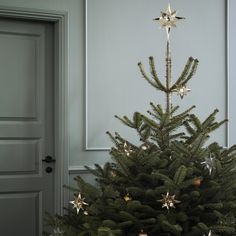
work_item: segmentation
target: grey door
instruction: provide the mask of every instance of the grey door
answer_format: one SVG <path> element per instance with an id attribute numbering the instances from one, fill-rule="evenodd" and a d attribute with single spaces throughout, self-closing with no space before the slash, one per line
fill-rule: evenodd
<path id="1" fill-rule="evenodd" d="M 43 231 L 43 219 L 45 211 L 53 212 L 54 203 L 53 199 L 54 193 L 54 164 L 43 162 L 46 156 L 50 156 L 54 158 L 53 99 L 53 26 L 48 23 L 32 22 L 28 21 L 4 19 L 0 19 L 0 236 L 41 236 Z"/>

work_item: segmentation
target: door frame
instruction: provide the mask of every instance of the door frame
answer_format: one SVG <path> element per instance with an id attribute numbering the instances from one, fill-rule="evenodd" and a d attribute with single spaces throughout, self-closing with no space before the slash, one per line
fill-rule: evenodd
<path id="1" fill-rule="evenodd" d="M 55 177 L 54 181 L 55 185 L 54 194 L 54 198 L 55 206 L 54 204 L 55 213 L 59 214 L 63 214 L 63 209 L 66 205 L 68 201 L 68 191 L 63 186 L 69 184 L 68 163 L 69 151 L 68 146 L 69 142 L 68 129 L 68 116 L 67 118 L 68 110 L 68 13 L 60 11 L 53 11 L 33 9 L 21 8 L 4 7 L 0 6 L 0 17 L 5 17 L 15 19 L 35 20 L 45 22 L 50 22 L 54 24 L 55 42 L 54 63 L 55 67 L 54 72 L 54 89 L 55 93 L 54 104 L 54 115 L 55 129 L 54 136 L 56 162 L 55 163 Z"/>

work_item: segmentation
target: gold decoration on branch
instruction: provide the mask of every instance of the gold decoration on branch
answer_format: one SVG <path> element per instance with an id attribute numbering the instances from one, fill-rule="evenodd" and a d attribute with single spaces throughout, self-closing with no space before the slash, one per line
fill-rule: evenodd
<path id="1" fill-rule="evenodd" d="M 132 198 L 128 192 L 124 197 L 123 197 L 126 202 L 133 200 L 132 199 Z"/>
<path id="2" fill-rule="evenodd" d="M 131 156 L 130 155 L 133 151 L 130 145 L 126 142 L 124 142 L 123 149 L 124 147 L 124 151 L 127 156 Z"/>
<path id="3" fill-rule="evenodd" d="M 169 209 L 170 208 L 175 208 L 175 204 L 182 202 L 175 199 L 175 195 L 170 196 L 168 191 L 166 194 L 167 195 L 162 195 L 163 198 L 159 200 L 156 201 L 163 203 L 162 208 L 166 207 L 168 211 Z"/>
<path id="4" fill-rule="evenodd" d="M 177 96 L 178 94 L 181 98 L 182 100 L 183 98 L 183 97 L 187 95 L 187 93 L 191 91 L 192 90 L 188 88 L 184 85 L 185 86 L 179 86 L 175 89 L 172 91 L 177 92 Z"/>
<path id="5" fill-rule="evenodd" d="M 201 183 L 202 180 L 199 178 L 197 178 L 193 180 L 193 185 L 196 187 L 200 187 Z"/>
<path id="6" fill-rule="evenodd" d="M 85 215 L 88 215 L 88 213 L 85 209 L 85 205 L 86 206 L 89 204 L 84 201 L 86 199 L 81 197 L 81 193 L 79 193 L 77 197 L 74 197 L 74 201 L 70 201 L 70 202 L 73 206 L 73 208 L 76 208 L 77 212 L 78 215 L 79 213 L 80 212 L 78 211 L 83 210 Z"/>
<path id="7" fill-rule="evenodd" d="M 113 170 L 111 171 L 110 172 L 111 177 L 115 178 L 116 176 L 117 178 L 117 173 Z"/>

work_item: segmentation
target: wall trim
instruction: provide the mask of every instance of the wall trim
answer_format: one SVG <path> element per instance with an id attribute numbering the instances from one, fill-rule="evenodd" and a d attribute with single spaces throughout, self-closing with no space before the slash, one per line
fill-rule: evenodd
<path id="1" fill-rule="evenodd" d="M 29 8 L 9 7 L 4 6 L 0 6 L 0 16 L 5 17 L 14 18 L 31 19 L 45 21 L 57 22 L 66 18 L 67 18 L 67 12 L 50 10 L 37 9 Z"/>
<path id="2" fill-rule="evenodd" d="M 85 0 L 85 151 L 108 151 L 111 149 L 108 147 L 89 147 L 88 138 L 88 45 L 87 40 L 88 36 L 88 32 L 87 28 L 88 24 L 88 12 L 87 14 L 88 6 L 88 0 Z"/>
<path id="3" fill-rule="evenodd" d="M 54 23 L 56 40 L 55 45 L 55 102 L 55 155 L 57 158 L 56 166 L 55 179 L 55 197 L 54 195 L 55 203 L 55 213 L 62 214 L 63 212 L 63 207 L 66 206 L 67 200 L 69 196 L 65 189 L 64 190 L 63 185 L 68 185 L 69 181 L 68 168 L 68 148 L 69 144 L 68 135 L 68 120 L 67 116 L 68 112 L 68 52 L 68 19 L 67 12 L 52 11 L 44 10 L 20 8 L 16 8 L 0 6 L 0 17 L 4 17 L 17 19 L 21 19 L 52 22 Z"/>
<path id="4" fill-rule="evenodd" d="M 79 174 L 77 175 L 81 174 L 90 173 L 84 166 L 80 166 L 81 165 L 77 166 L 70 166 L 69 168 L 69 172 L 70 176 L 72 174 Z M 94 165 L 89 165 L 88 167 L 94 170 L 96 169 Z"/>
<path id="5" fill-rule="evenodd" d="M 228 62 L 229 68 L 228 66 L 229 80 L 228 88 L 229 90 L 229 104 L 228 108 L 229 118 L 229 144 L 230 146 L 235 144 L 236 142 L 235 127 L 236 129 L 236 111 L 234 107 L 235 101 L 235 91 L 236 83 L 235 76 L 236 78 L 235 59 L 236 59 L 235 54 L 236 50 L 235 41 L 236 37 L 235 22 L 236 18 L 234 12 L 236 6 L 235 4 L 236 2 L 233 0 L 228 0 L 228 10 L 229 14 L 228 21 L 228 35 L 227 33 L 228 39 Z"/>
<path id="6" fill-rule="evenodd" d="M 225 18 L 226 24 L 225 30 L 226 40 L 225 38 L 226 44 L 226 53 L 225 51 L 226 63 L 225 61 L 226 65 L 226 84 L 225 89 L 226 87 L 225 93 L 226 91 L 225 106 L 225 116 L 229 121 L 229 107 L 230 103 L 229 92 L 229 0 L 227 0 L 225 1 L 226 7 L 226 20 Z M 229 122 L 227 122 L 225 126 L 225 145 L 228 149 L 229 145 Z"/>

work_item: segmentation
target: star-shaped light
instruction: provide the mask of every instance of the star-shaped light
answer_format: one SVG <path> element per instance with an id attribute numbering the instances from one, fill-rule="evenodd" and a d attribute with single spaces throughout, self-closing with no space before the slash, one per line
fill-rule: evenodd
<path id="1" fill-rule="evenodd" d="M 185 19 L 184 17 L 180 17 L 176 16 L 177 12 L 175 10 L 173 11 L 171 10 L 170 5 L 169 3 L 166 12 L 162 12 L 161 10 L 161 16 L 154 19 L 155 20 L 159 22 L 162 28 L 166 28 L 167 38 L 169 40 L 170 31 L 171 27 L 176 27 L 176 22 L 181 19 Z"/>
<path id="2" fill-rule="evenodd" d="M 74 197 L 74 201 L 70 201 L 70 202 L 73 206 L 73 208 L 76 208 L 77 212 L 78 215 L 81 208 L 81 210 L 83 210 L 85 215 L 87 215 L 88 214 L 84 207 L 85 206 L 89 204 L 84 201 L 86 199 L 81 197 L 81 193 L 79 193 L 77 197 Z"/>
<path id="3" fill-rule="evenodd" d="M 162 199 L 156 201 L 163 203 L 162 204 L 162 208 L 166 207 L 168 211 L 169 209 L 170 208 L 175 208 L 175 205 L 173 205 L 181 202 L 175 199 L 175 195 L 170 196 L 168 191 L 166 194 L 167 195 L 162 195 Z"/>
<path id="4" fill-rule="evenodd" d="M 183 98 L 183 97 L 187 95 L 187 93 L 191 91 L 192 90 L 188 88 L 184 85 L 182 86 L 180 86 L 173 90 L 175 92 L 177 92 L 177 96 L 178 94 L 181 98 L 182 100 Z"/>
<path id="5" fill-rule="evenodd" d="M 209 172 L 210 175 L 212 171 L 215 167 L 214 166 L 214 159 L 210 153 L 210 157 L 206 157 L 205 159 L 206 160 L 200 163 L 206 166 L 204 167 L 207 168 Z"/>
<path id="6" fill-rule="evenodd" d="M 126 142 L 124 142 L 123 149 L 124 147 L 124 151 L 127 156 L 131 156 L 130 155 L 133 151 L 130 145 Z"/>

